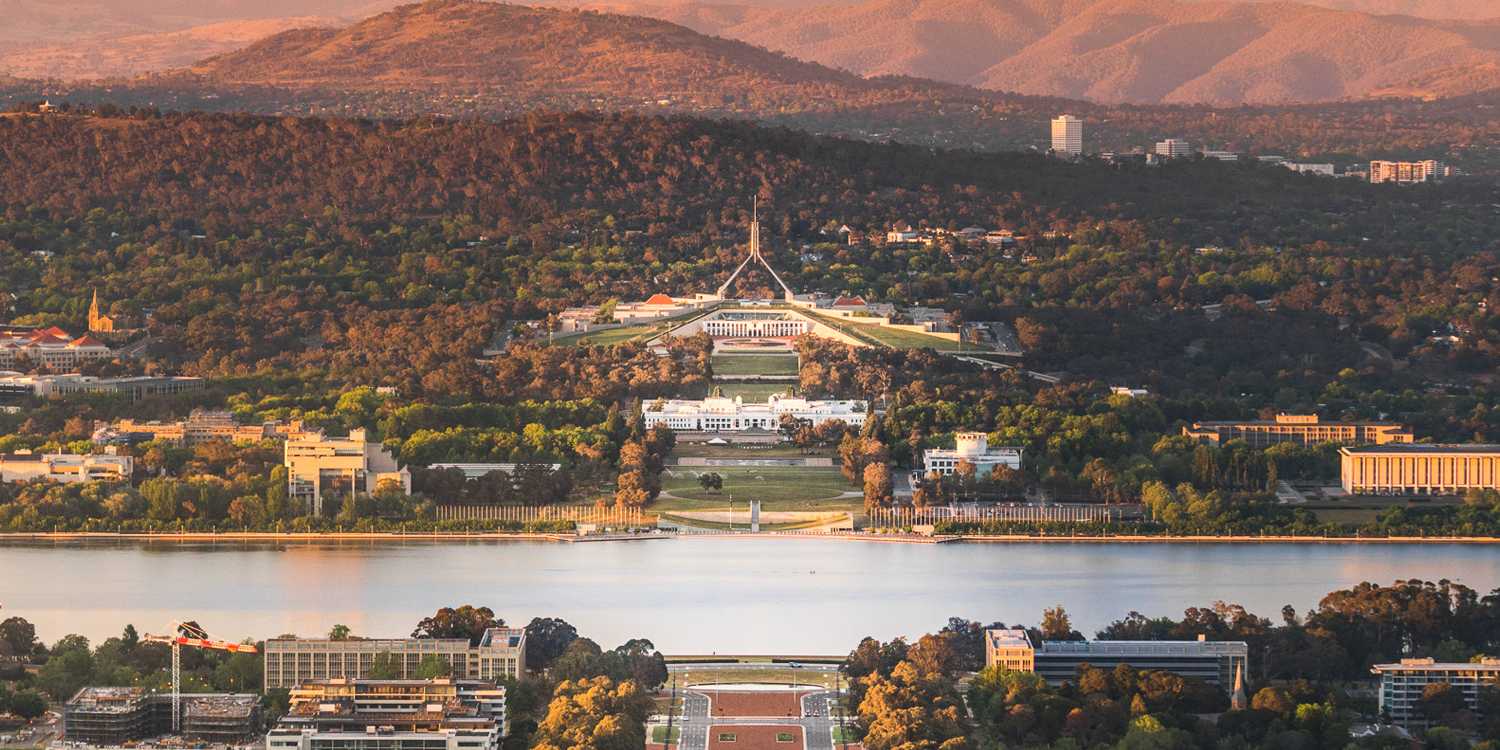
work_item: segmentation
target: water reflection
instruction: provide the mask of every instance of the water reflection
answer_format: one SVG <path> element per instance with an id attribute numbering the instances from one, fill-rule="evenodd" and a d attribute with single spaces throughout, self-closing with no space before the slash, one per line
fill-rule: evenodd
<path id="1" fill-rule="evenodd" d="M 196 619 L 214 633 L 231 638 L 324 633 L 337 622 L 362 635 L 405 635 L 421 617 L 444 605 L 485 604 L 514 625 L 538 616 L 562 617 L 608 648 L 634 637 L 648 637 L 671 653 L 845 653 L 863 636 L 919 635 L 942 626 L 949 616 L 1030 625 L 1048 605 L 1063 604 L 1086 634 L 1135 609 L 1149 616 L 1179 616 L 1184 608 L 1224 599 L 1274 619 L 1285 603 L 1305 612 L 1329 591 L 1368 580 L 1383 583 L 1405 578 L 1452 579 L 1485 593 L 1500 585 L 1500 557 L 1492 546 L 1449 544 L 1141 544 L 1097 543 L 903 545 L 819 539 L 664 539 L 571 545 L 541 541 L 315 538 L 304 540 L 0 540 L 0 596 L 4 616 L 21 615 L 36 624 L 44 641 L 75 631 L 96 640 L 118 633 L 128 621 L 148 632 L 174 619 Z"/>

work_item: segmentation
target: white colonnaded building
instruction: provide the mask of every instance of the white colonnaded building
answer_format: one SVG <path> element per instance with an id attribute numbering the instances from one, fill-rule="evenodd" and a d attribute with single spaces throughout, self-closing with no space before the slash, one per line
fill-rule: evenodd
<path id="1" fill-rule="evenodd" d="M 643 412 L 647 428 L 662 424 L 675 431 L 736 432 L 751 428 L 776 430 L 783 416 L 809 421 L 813 427 L 835 418 L 855 427 L 862 427 L 866 418 L 866 403 L 861 401 L 811 400 L 799 396 L 772 395 L 766 403 L 744 403 L 741 397 L 712 396 L 701 400 L 661 400 L 647 405 Z"/>
<path id="2" fill-rule="evenodd" d="M 959 462 L 967 461 L 975 465 L 977 476 L 983 476 L 992 471 L 995 466 L 1003 465 L 1016 470 L 1021 470 L 1023 449 L 1019 447 L 989 447 L 987 434 L 979 432 L 956 433 L 956 449 L 925 449 L 924 454 L 924 475 L 930 476 L 934 471 L 944 476 L 953 474 Z"/>

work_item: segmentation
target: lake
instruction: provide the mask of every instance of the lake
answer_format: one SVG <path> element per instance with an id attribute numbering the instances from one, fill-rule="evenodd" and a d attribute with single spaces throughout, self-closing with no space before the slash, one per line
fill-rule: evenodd
<path id="1" fill-rule="evenodd" d="M 1328 592 L 1367 581 L 1388 584 L 1397 579 L 1454 580 L 1486 594 L 1500 585 L 1500 550 L 1493 545 L 1430 543 L 1119 543 L 1103 542 L 896 544 L 830 538 L 673 538 L 576 544 L 511 540 L 429 540 L 150 541 L 129 539 L 45 540 L 0 539 L 0 617 L 21 616 L 32 622 L 45 642 L 76 632 L 96 643 L 133 623 L 140 632 L 162 633 L 171 620 L 195 620 L 217 636 L 232 639 L 325 634 L 334 623 L 348 624 L 356 636 L 406 636 L 421 618 L 444 606 L 487 605 L 513 626 L 537 616 L 561 617 L 606 648 L 643 636 L 668 654 L 844 654 L 864 636 L 914 638 L 943 626 L 949 616 L 1035 626 L 1045 607 L 1062 604 L 1085 636 L 1132 611 L 1179 619 L 1184 608 L 1225 600 L 1278 622 L 1283 604 L 1306 612 Z"/>

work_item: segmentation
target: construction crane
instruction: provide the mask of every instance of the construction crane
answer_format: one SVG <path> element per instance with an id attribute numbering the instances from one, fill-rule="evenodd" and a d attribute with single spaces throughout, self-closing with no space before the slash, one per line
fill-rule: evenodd
<path id="1" fill-rule="evenodd" d="M 194 625 L 173 620 L 170 627 L 177 635 L 171 636 L 142 635 L 142 640 L 147 642 L 171 644 L 172 650 L 172 728 L 174 734 L 180 733 L 181 707 L 180 679 L 181 647 L 185 645 L 226 651 L 234 653 L 257 653 L 257 648 L 252 645 L 235 643 L 215 638 L 202 629 Z"/>

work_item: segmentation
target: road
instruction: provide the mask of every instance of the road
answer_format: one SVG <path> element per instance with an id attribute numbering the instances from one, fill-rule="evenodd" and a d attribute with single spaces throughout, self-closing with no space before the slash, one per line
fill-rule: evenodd
<path id="1" fill-rule="evenodd" d="M 770 725 L 777 726 L 802 726 L 806 750 L 834 750 L 831 731 L 837 722 L 830 710 L 836 702 L 834 691 L 823 690 L 806 694 L 801 699 L 801 716 L 794 717 L 710 717 L 711 701 L 707 695 L 693 691 L 685 691 L 678 750 L 708 750 L 710 731 L 721 731 L 732 726 Z"/>

